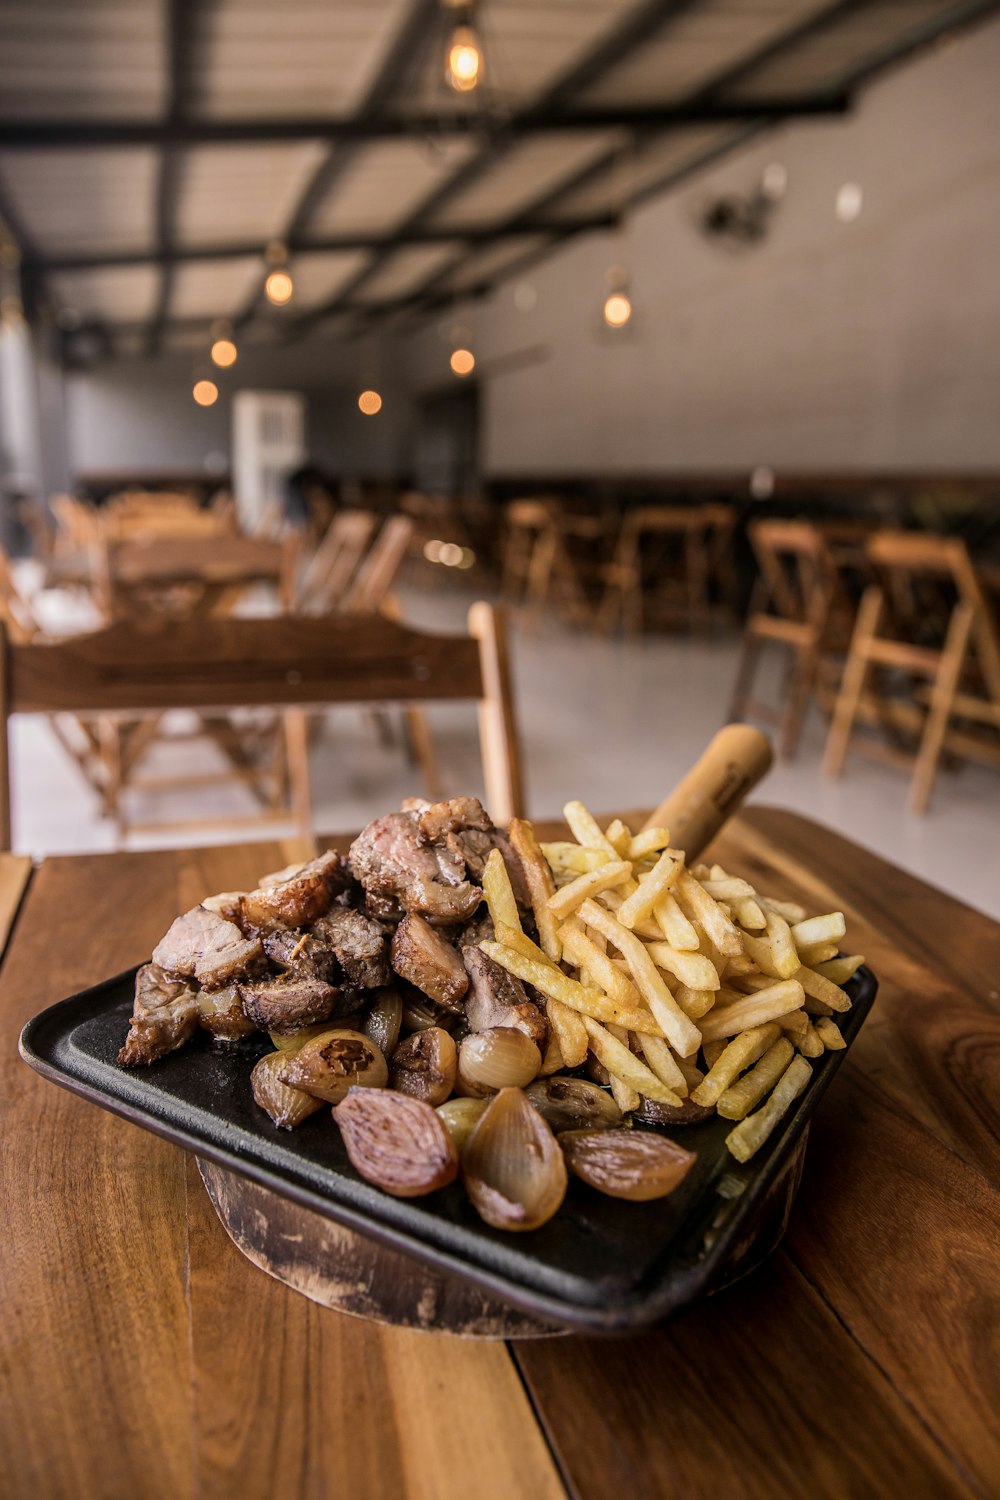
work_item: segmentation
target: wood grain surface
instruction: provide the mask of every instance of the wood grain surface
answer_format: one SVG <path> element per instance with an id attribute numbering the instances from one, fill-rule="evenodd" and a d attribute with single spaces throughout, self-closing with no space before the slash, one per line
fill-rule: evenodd
<path id="1" fill-rule="evenodd" d="M 605 1500 L 614 1494 L 722 1500 L 777 1496 L 994 1496 L 1000 1487 L 998 1062 L 1000 927 L 843 840 L 791 815 L 753 807 L 718 840 L 712 855 L 767 889 L 818 909 L 845 907 L 851 944 L 867 954 L 882 983 L 874 1011 L 813 1122 L 800 1199 L 783 1247 L 751 1277 L 641 1338 L 478 1343 L 364 1322 L 320 1307 L 260 1273 L 225 1237 L 191 1160 L 163 1142 L 43 1082 L 15 1057 L 16 1030 L 37 1009 L 145 958 L 174 915 L 210 891 L 243 887 L 299 852 L 279 844 L 48 860 L 30 880 L 0 974 L 0 1012 L 8 1042 L 0 1058 L 3 1331 L 0 1335 L 0 1494 L 52 1497 L 372 1497 Z"/>

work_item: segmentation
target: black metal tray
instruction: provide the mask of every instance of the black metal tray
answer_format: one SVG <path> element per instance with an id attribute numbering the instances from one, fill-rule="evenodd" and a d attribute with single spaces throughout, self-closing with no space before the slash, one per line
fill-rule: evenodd
<path id="1" fill-rule="evenodd" d="M 26 1024 L 20 1039 L 20 1055 L 44 1077 L 201 1156 L 207 1157 L 322 1215 L 427 1262 L 446 1274 L 459 1275 L 550 1324 L 610 1331 L 649 1325 L 717 1287 L 746 1267 L 747 1250 L 757 1244 L 756 1261 L 777 1243 L 785 1223 L 765 1227 L 766 1204 L 783 1180 L 787 1210 L 789 1169 L 813 1111 L 847 1050 L 826 1052 L 812 1063 L 813 1080 L 793 1104 L 774 1136 L 747 1165 L 736 1164 L 723 1143 L 732 1123 L 719 1118 L 665 1132 L 699 1156 L 696 1165 L 673 1195 L 647 1203 L 631 1203 L 599 1194 L 573 1178 L 561 1211 L 538 1231 L 514 1235 L 493 1230 L 480 1219 L 459 1183 L 422 1199 L 395 1199 L 360 1179 L 348 1162 L 339 1132 L 324 1108 L 293 1133 L 277 1129 L 252 1100 L 249 1076 L 252 1064 L 271 1047 L 264 1036 L 222 1045 L 201 1032 L 189 1045 L 145 1069 L 123 1070 L 115 1060 L 129 1025 L 135 969 L 46 1009 Z M 836 1018 L 849 1049 L 875 998 L 877 981 L 864 967 L 849 985 L 853 1008 Z"/>

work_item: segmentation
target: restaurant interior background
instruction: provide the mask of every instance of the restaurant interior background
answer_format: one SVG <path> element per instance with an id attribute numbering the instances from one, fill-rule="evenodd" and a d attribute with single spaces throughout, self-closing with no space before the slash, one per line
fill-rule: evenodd
<path id="1" fill-rule="evenodd" d="M 936 0 L 819 4 L 812 0 L 479 0 L 371 0 L 355 4 L 110 0 L 71 6 L 2 1 L 0 9 L 0 480 L 3 502 L 2 612 L 12 640 L 40 640 L 158 613 L 394 610 L 411 624 L 459 632 L 476 597 L 507 604 L 528 812 L 553 815 L 570 796 L 602 809 L 656 804 L 731 714 L 776 724 L 780 758 L 757 798 L 804 812 L 996 916 L 1000 913 L 1000 655 L 996 644 L 1000 567 L 1000 5 Z M 273 725 L 259 712 L 228 727 L 181 715 L 115 741 L 64 714 L 12 720 L 13 843 L 30 854 L 250 837 L 263 820 L 254 757 L 274 754 Z M 430 755 L 448 794 L 483 788 L 474 714 L 458 704 L 430 707 L 418 733 L 395 714 L 341 708 L 313 723 L 310 744 L 314 827 L 355 828 L 421 788 Z M 220 582 L 211 565 L 238 537 L 260 538 L 272 560 Z M 186 575 L 126 576 L 130 543 L 146 558 L 183 554 Z M 859 681 L 874 639 L 892 643 Z"/>

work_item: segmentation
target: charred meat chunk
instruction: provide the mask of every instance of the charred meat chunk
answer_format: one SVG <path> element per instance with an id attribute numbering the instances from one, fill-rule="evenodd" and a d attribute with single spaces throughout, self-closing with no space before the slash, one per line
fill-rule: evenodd
<path id="1" fill-rule="evenodd" d="M 338 959 L 332 948 L 316 940 L 311 929 L 301 930 L 297 929 L 277 928 L 270 932 L 263 933 L 261 939 L 266 954 L 271 963 L 283 969 L 292 969 L 301 976 L 319 979 L 334 985 L 339 983 L 341 970 Z"/>
<path id="2" fill-rule="evenodd" d="M 523 1031 L 544 1053 L 548 1032 L 548 1022 L 541 1008 L 530 999 L 521 980 L 504 969 L 479 948 L 464 947 L 461 954 L 471 983 L 465 1002 L 466 1017 L 473 1032 L 502 1027 L 514 1028 Z"/>
<path id="3" fill-rule="evenodd" d="M 438 924 L 460 922 L 471 916 L 482 900 L 482 889 L 466 878 L 466 867 L 461 851 L 451 846 L 449 834 L 441 843 L 430 842 L 420 832 L 420 815 L 414 812 L 397 812 L 372 821 L 350 847 L 349 858 L 353 874 L 365 890 L 370 910 L 389 912 L 382 903 L 389 900 Z"/>
<path id="4" fill-rule="evenodd" d="M 302 866 L 294 867 L 263 878 L 270 883 L 244 895 L 240 904 L 241 921 L 244 932 L 308 926 L 328 910 L 334 897 L 347 889 L 350 879 L 345 864 L 336 852 L 331 851 Z"/>
<path id="5" fill-rule="evenodd" d="M 289 969 L 280 974 L 244 983 L 240 988 L 244 1010 L 248 1018 L 260 1029 L 282 1035 L 292 1035 L 305 1027 L 331 1018 L 337 1009 L 340 992 L 336 987 L 319 979 L 300 975 Z"/>
<path id="6" fill-rule="evenodd" d="M 197 1000 L 200 1026 L 215 1036 L 227 1040 L 235 1040 L 254 1033 L 256 1028 L 243 1009 L 242 1000 L 238 986 L 233 984 L 218 990 L 197 992 Z"/>
<path id="7" fill-rule="evenodd" d="M 333 953 L 338 961 L 346 984 L 365 989 L 381 987 L 390 981 L 391 973 L 389 958 L 389 933 L 383 925 L 362 913 L 347 907 L 335 906 L 312 925 L 310 942 Z"/>
<path id="8" fill-rule="evenodd" d="M 459 951 L 418 914 L 408 914 L 400 923 L 392 940 L 391 957 L 392 966 L 398 975 L 411 983 L 436 1002 L 451 1010 L 460 1010 L 462 997 L 468 987 L 469 979 Z"/>
<path id="9" fill-rule="evenodd" d="M 133 1066 L 150 1063 L 183 1045 L 192 1036 L 199 1023 L 198 996 L 188 984 L 171 976 L 155 963 L 144 965 L 137 973 L 133 1011 L 128 1034 L 117 1060 L 123 1066 Z"/>
<path id="10" fill-rule="evenodd" d="M 202 987 L 209 989 L 221 988 L 235 979 L 257 971 L 263 966 L 264 956 L 260 940 L 255 937 L 247 938 L 235 924 L 201 905 L 176 919 L 152 954 L 153 963 L 167 972 L 185 977 L 194 977 Z"/>

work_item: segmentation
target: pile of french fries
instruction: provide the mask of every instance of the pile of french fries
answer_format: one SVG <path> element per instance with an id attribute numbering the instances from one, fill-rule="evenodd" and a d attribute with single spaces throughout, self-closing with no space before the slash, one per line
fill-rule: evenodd
<path id="1" fill-rule="evenodd" d="M 713 1110 L 736 1123 L 725 1140 L 732 1155 L 744 1163 L 764 1144 L 811 1076 L 811 1060 L 846 1045 L 834 1018 L 852 1006 L 843 986 L 864 961 L 862 955 L 839 955 L 847 924 L 839 911 L 809 918 L 800 907 L 762 895 L 717 865 L 688 867 L 683 852 L 670 847 L 669 830 L 655 827 L 635 835 L 618 819 L 603 830 L 582 803 L 570 802 L 563 812 L 576 842 L 537 843 L 530 823 L 515 820 L 510 831 L 529 886 L 538 942 L 524 933 L 503 858 L 493 850 L 485 872 L 484 889 L 496 936 L 480 946 L 498 964 L 530 985 L 543 997 L 551 1030 L 541 1075 L 581 1067 L 590 1057 L 605 1073 L 621 1110 L 637 1110 L 644 1097 L 677 1112 L 678 1123 Z"/>

